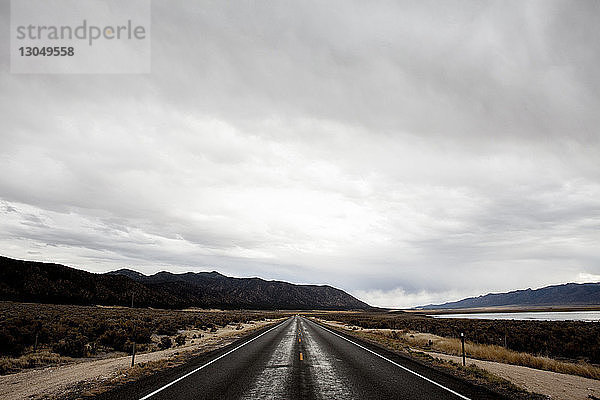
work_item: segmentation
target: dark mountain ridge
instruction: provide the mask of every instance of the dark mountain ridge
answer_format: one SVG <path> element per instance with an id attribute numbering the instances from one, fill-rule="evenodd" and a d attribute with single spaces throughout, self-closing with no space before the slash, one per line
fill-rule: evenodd
<path id="1" fill-rule="evenodd" d="M 115 305 L 130 305 L 132 293 L 136 307 L 179 308 L 193 307 L 235 309 L 322 309 L 335 310 L 370 309 L 370 306 L 339 289 L 324 285 L 299 285 L 278 281 L 268 281 L 258 278 L 233 278 L 225 276 L 215 271 L 207 272 L 175 274 L 165 271 L 148 276 L 129 269 L 123 269 L 103 274 L 96 274 L 57 264 L 17 260 L 0 256 L 0 300 L 46 303 Z"/>
<path id="2" fill-rule="evenodd" d="M 472 308 L 507 306 L 559 306 L 570 305 L 575 306 L 596 305 L 600 305 L 600 283 L 566 283 L 568 284 L 555 285 L 549 286 L 534 290 L 530 289 L 512 291 L 504 293 L 492 293 L 475 297 L 468 298 L 458 301 L 435 305 L 429 305 L 418 308 L 427 309 L 449 309 Z"/>

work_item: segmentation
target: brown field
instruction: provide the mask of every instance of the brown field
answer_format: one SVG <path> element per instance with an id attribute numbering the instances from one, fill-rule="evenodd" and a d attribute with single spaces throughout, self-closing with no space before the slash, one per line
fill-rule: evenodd
<path id="1" fill-rule="evenodd" d="M 281 313 L 266 311 L 244 311 L 190 310 L 182 311 L 116 307 L 103 307 L 0 302 L 0 375 L 19 371 L 23 369 L 68 363 L 76 360 L 108 357 L 114 354 L 131 354 L 135 340 L 137 353 L 151 352 L 179 346 L 227 326 L 240 327 L 243 323 L 281 317 Z M 194 332 L 190 336 L 185 333 Z"/>
<path id="2" fill-rule="evenodd" d="M 152 374 L 158 371 L 180 365 L 201 354 L 224 346 L 255 331 L 278 321 L 268 319 L 238 324 L 233 324 L 203 332 L 199 338 L 199 330 L 194 328 L 183 330 L 178 334 L 186 337 L 185 343 L 167 349 L 138 353 L 135 358 L 135 366 L 131 368 L 131 356 L 120 352 L 115 352 L 100 356 L 72 359 L 61 365 L 54 365 L 43 368 L 27 368 L 15 373 L 0 376 L 0 398 L 4 400 L 41 399 L 73 399 L 90 398 L 118 386 Z M 22 357 L 32 357 L 39 353 L 30 353 Z"/>

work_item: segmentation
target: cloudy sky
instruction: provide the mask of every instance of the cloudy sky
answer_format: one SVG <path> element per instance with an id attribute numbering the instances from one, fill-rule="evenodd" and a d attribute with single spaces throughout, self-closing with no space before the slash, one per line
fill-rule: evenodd
<path id="1" fill-rule="evenodd" d="M 155 0 L 152 4 L 152 74 L 132 75 L 30 75 L 9 73 L 9 1 L 0 1 L 0 254 L 17 258 L 57 262 L 99 273 L 126 266 L 146 273 L 216 270 L 231 276 L 257 276 L 300 283 L 332 284 L 374 305 L 399 307 L 454 300 L 471 295 L 574 281 L 600 281 L 600 3 L 595 1 L 412 1 L 408 2 L 320 1 L 219 1 Z"/>

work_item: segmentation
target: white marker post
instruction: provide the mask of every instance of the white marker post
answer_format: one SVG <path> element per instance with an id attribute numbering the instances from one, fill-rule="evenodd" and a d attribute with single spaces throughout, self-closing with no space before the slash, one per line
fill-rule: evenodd
<path id="1" fill-rule="evenodd" d="M 460 337 L 461 337 L 462 347 L 462 356 L 463 366 L 466 366 L 465 346 L 465 337 L 464 333 L 461 332 Z"/>

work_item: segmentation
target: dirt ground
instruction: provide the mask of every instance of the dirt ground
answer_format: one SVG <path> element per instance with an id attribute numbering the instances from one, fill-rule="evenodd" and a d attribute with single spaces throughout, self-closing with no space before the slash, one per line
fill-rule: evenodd
<path id="1" fill-rule="evenodd" d="M 473 364 L 495 375 L 505 379 L 526 390 L 548 396 L 553 400 L 589 400 L 590 395 L 600 398 L 600 381 L 582 377 L 535 369 L 527 367 L 467 358 L 466 361 L 468 365 Z M 360 330 L 364 332 L 392 332 L 388 329 L 365 329 L 358 327 L 348 326 L 338 322 L 321 320 L 320 321 L 338 328 L 349 330 Z M 433 357 L 458 363 L 462 363 L 461 357 L 434 352 L 429 352 L 418 349 L 413 350 L 424 353 Z M 418 334 L 427 338 L 427 334 Z"/>
<path id="2" fill-rule="evenodd" d="M 529 391 L 549 396 L 552 400 L 589 400 L 588 395 L 593 395 L 600 398 L 600 381 L 582 377 L 541 370 L 489 361 L 485 361 L 467 358 L 466 361 L 467 365 L 474 364 L 478 367 L 486 370 L 495 375 L 505 379 L 520 387 Z M 436 358 L 453 361 L 457 363 L 462 363 L 461 357 L 431 352 L 423 352 Z"/>
<path id="3" fill-rule="evenodd" d="M 43 399 L 49 399 L 68 394 L 83 386 L 89 389 L 102 387 L 105 383 L 126 375 L 131 363 L 131 356 L 121 356 L 97 360 L 81 360 L 72 364 L 29 370 L 0 377 L 0 399 L 6 400 Z M 164 350 L 147 353 L 137 354 L 135 360 L 137 364 L 160 360 L 168 360 L 173 359 L 185 352 L 209 351 L 226 345 L 251 331 L 273 322 L 272 320 L 240 324 L 242 329 L 236 329 L 236 326 L 228 326 L 219 329 L 215 332 L 187 331 L 182 332 L 190 338 L 185 345 Z M 202 333 L 202 337 L 198 339 L 191 339 L 193 335 Z"/>

